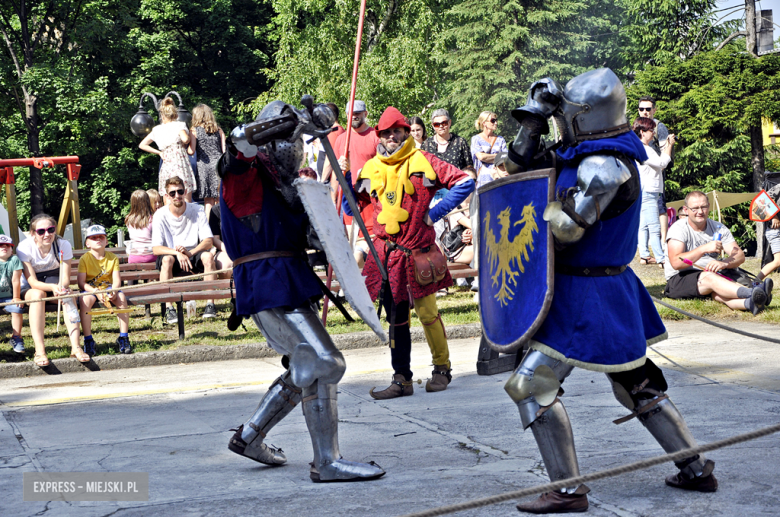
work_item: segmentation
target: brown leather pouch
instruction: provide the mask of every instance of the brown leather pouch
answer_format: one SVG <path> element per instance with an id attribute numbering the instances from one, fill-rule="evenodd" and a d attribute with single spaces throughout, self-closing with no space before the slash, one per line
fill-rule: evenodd
<path id="1" fill-rule="evenodd" d="M 435 245 L 413 250 L 411 255 L 414 265 L 414 269 L 415 281 L 422 286 L 441 281 L 445 276 L 447 271 L 447 262 L 445 257 Z"/>

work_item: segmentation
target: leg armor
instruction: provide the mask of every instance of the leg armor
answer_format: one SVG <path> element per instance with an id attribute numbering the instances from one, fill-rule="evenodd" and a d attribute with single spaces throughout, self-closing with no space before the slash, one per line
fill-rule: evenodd
<path id="1" fill-rule="evenodd" d="M 619 424 L 636 416 L 668 454 L 696 446 L 696 442 L 679 411 L 664 392 L 668 387 L 661 371 L 649 358 L 644 365 L 634 370 L 608 375 L 617 400 L 633 412 L 630 416 L 614 421 Z M 714 470 L 714 463 L 699 454 L 676 463 L 684 482 L 709 477 Z"/>
<path id="2" fill-rule="evenodd" d="M 232 451 L 264 464 L 273 465 L 278 465 L 286 462 L 286 458 L 281 449 L 267 446 L 263 441 L 272 427 L 284 418 L 301 400 L 301 390 L 290 383 L 290 376 L 288 371 L 276 380 L 262 399 L 252 417 L 239 428 L 230 442 L 229 447 Z"/>
<path id="3" fill-rule="evenodd" d="M 338 442 L 338 415 L 336 395 L 337 384 L 322 384 L 317 382 L 304 389 L 303 408 L 305 418 L 312 442 L 314 453 L 314 458 L 310 475 L 311 479 L 316 482 L 360 480 L 374 479 L 384 475 L 385 471 L 372 462 L 368 464 L 348 461 L 341 459 Z"/>
<path id="4" fill-rule="evenodd" d="M 505 390 L 518 406 L 524 430 L 530 426 L 541 453 L 550 481 L 557 481 L 580 475 L 579 471 L 571 425 L 564 406 L 558 397 L 562 394 L 561 383 L 571 372 L 573 367 L 535 350 L 530 350 L 505 385 Z M 589 490 L 585 485 L 564 488 L 562 492 L 571 495 L 585 495 Z"/>
<path id="5" fill-rule="evenodd" d="M 346 370 L 344 358 L 340 351 L 336 348 L 310 303 L 290 311 L 279 308 L 270 309 L 251 316 L 274 350 L 290 357 L 290 378 L 296 387 L 306 388 L 318 380 L 330 384 L 337 384 Z"/>
<path id="6" fill-rule="evenodd" d="M 254 314 L 253 319 L 274 349 L 289 356 L 289 378 L 293 386 L 302 388 L 303 411 L 314 449 L 314 459 L 311 477 L 313 481 L 340 481 L 373 479 L 385 474 L 384 470 L 372 463 L 366 464 L 341 460 L 338 444 L 338 417 L 336 396 L 337 384 L 342 377 L 346 368 L 343 355 L 335 346 L 310 303 L 290 311 L 277 308 Z"/>

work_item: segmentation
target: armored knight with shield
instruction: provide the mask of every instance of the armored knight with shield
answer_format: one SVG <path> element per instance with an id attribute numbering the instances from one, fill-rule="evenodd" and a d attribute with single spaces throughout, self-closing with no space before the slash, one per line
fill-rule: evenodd
<path id="1" fill-rule="evenodd" d="M 480 188 L 480 307 L 486 339 L 495 350 L 507 352 L 526 346 L 528 351 L 504 387 L 518 407 L 523 429 L 531 428 L 550 480 L 557 481 L 580 475 L 571 424 L 561 399 L 563 382 L 575 367 L 606 373 L 618 401 L 632 412 L 617 423 L 636 418 L 669 454 L 697 445 L 683 418 L 666 393 L 668 385 L 660 369 L 646 355 L 646 347 L 667 337 L 666 331 L 645 287 L 628 266 L 636 253 L 641 197 L 636 163 L 647 159 L 641 142 L 630 129 L 626 116 L 626 94 L 617 76 L 607 68 L 590 71 L 571 79 L 563 89 L 550 78 L 532 84 L 526 104 L 512 112 L 521 127 L 508 153 L 507 168 L 511 175 Z M 518 505 L 520 511 L 539 514 L 587 511 L 589 487 L 575 485 Z M 719 486 L 713 474 L 714 462 L 698 455 L 676 463 L 679 472 L 666 478 L 667 486 L 712 493 Z M 553 152 L 541 140 L 552 117 L 561 136 Z"/>
<path id="2" fill-rule="evenodd" d="M 265 443 L 268 432 L 298 405 L 302 405 L 314 452 L 310 475 L 314 482 L 370 480 L 381 476 L 386 472 L 375 464 L 351 462 L 341 458 L 338 442 L 337 386 L 346 369 L 344 357 L 334 344 L 319 318 L 313 302 L 323 294 L 317 277 L 308 264 L 305 251 L 319 241 L 303 193 L 306 188 L 328 189 L 315 181 L 306 181 L 306 170 L 298 172 L 304 155 L 301 134 L 326 135 L 335 118 L 332 112 L 322 104 L 308 110 L 299 110 L 280 101 L 273 101 L 265 107 L 254 122 L 234 129 L 226 152 L 220 162 L 222 235 L 229 256 L 233 258 L 237 315 L 251 317 L 273 349 L 282 355 L 286 370 L 270 387 L 249 419 L 237 429 L 229 443 L 231 451 L 263 464 L 280 465 L 287 461 L 283 451 Z M 348 257 L 344 267 L 353 267 L 355 272 L 338 275 L 347 294 L 356 293 L 358 300 L 353 306 L 368 305 L 368 318 L 373 314 L 376 328 L 383 337 L 380 324 L 358 272 L 342 230 L 330 236 L 343 239 L 325 250 L 333 262 Z M 327 217 L 330 210 L 335 221 L 336 213 L 328 193 L 324 192 L 326 202 L 316 208 Z M 350 285 L 345 280 L 351 275 L 358 279 Z"/>

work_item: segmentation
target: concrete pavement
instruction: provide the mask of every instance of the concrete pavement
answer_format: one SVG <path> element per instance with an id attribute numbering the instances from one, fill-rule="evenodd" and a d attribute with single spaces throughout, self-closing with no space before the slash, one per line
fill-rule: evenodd
<path id="1" fill-rule="evenodd" d="M 283 370 L 277 358 L 172 365 L 0 380 L 0 470 L 0 506 L 3 515 L 198 515 L 393 516 L 544 483 L 546 478 L 531 432 L 521 432 L 517 411 L 502 389 L 510 372 L 484 378 L 475 374 L 477 339 L 451 341 L 455 379 L 447 391 L 431 395 L 415 383 L 415 396 L 378 403 L 367 395 L 371 386 L 385 387 L 391 375 L 387 348 L 346 350 L 348 369 L 339 391 L 341 452 L 346 459 L 377 462 L 389 472 L 383 479 L 365 483 L 315 484 L 307 479 L 311 448 L 302 413 L 296 410 L 272 430 L 267 441 L 285 449 L 288 465 L 271 469 L 231 453 L 226 447 L 231 431 L 247 418 L 270 383 Z M 780 363 L 773 344 L 745 338 L 696 322 L 669 323 L 670 339 L 652 347 L 647 354 L 663 368 L 670 385 L 669 393 L 702 443 L 776 423 L 780 417 Z M 780 436 L 776 435 L 711 453 L 722 488 L 715 494 L 686 493 L 666 487 L 662 477 L 675 471 L 673 464 L 593 483 L 590 516 L 693 516 L 778 515 L 780 500 L 775 468 L 780 456 Z M 663 453 L 636 419 L 617 427 L 610 421 L 628 413 L 613 398 L 604 375 L 576 369 L 564 385 L 582 471 L 588 473 Z M 23 502 L 22 472 L 149 472 L 151 499 L 147 502 Z M 422 383 L 430 376 L 430 354 L 425 343 L 413 348 L 413 370 Z M 511 502 L 462 513 L 473 516 L 519 515 Z M 760 334 L 776 336 L 776 327 L 735 322 L 735 326 Z"/>

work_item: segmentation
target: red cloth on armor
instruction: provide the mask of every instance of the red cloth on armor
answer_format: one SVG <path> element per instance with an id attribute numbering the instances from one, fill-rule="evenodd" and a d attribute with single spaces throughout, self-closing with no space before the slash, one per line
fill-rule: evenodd
<path id="1" fill-rule="evenodd" d="M 236 217 L 240 218 L 262 212 L 264 190 L 257 163 L 253 164 L 244 174 L 239 175 L 233 174 L 226 174 L 222 181 L 222 198 L 228 208 Z M 255 157 L 248 158 L 239 153 L 238 158 L 243 161 L 254 162 Z M 266 155 L 262 155 L 265 160 L 261 159 L 260 162 L 271 164 Z"/>
<path id="2" fill-rule="evenodd" d="M 436 192 L 443 188 L 451 188 L 461 180 L 468 178 L 466 173 L 426 152 L 420 150 L 431 165 L 437 176 L 434 186 L 425 187 L 422 173 L 412 173 L 410 179 L 416 191 L 413 195 L 404 194 L 401 207 L 409 213 L 408 220 L 400 224 L 400 232 L 389 237 L 384 226 L 376 220 L 381 211 L 381 205 L 376 197 L 364 191 L 358 193 L 358 204 L 362 207 L 370 205 L 374 208 L 373 226 L 375 237 L 373 242 L 381 262 L 385 263 L 386 245 L 383 239 L 389 239 L 409 249 L 416 249 L 436 245 L 434 228 L 425 224 L 424 217 Z M 393 251 L 387 266 L 389 279 L 394 301 L 398 303 L 427 296 L 452 285 L 453 282 L 448 270 L 443 280 L 424 286 L 419 285 L 414 278 L 413 261 L 400 251 Z M 374 300 L 378 298 L 382 282 L 381 276 L 372 255 L 368 254 L 363 271 L 369 293 Z M 370 185 L 369 180 L 362 180 L 361 185 L 365 184 Z"/>

